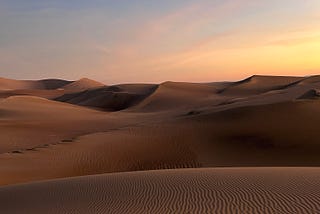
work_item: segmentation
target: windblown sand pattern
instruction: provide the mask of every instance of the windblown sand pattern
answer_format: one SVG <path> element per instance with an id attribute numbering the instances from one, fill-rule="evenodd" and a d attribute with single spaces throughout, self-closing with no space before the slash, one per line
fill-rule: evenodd
<path id="1" fill-rule="evenodd" d="M 75 81 L 52 79 L 35 81 L 12 80 L 0 78 L 0 213 L 160 213 L 320 213 L 320 169 L 307 167 L 319 167 L 320 101 L 319 96 L 320 76 L 296 77 L 253 76 L 239 82 L 197 83 L 166 82 L 161 84 L 127 84 L 108 86 L 86 78 Z"/>
<path id="2" fill-rule="evenodd" d="M 5 187 L 0 188 L 0 210 L 4 213 L 28 213 L 320 213 L 320 169 L 314 168 L 231 168 L 229 169 L 205 169 L 171 170 L 110 174 L 52 181 L 47 182 Z"/>

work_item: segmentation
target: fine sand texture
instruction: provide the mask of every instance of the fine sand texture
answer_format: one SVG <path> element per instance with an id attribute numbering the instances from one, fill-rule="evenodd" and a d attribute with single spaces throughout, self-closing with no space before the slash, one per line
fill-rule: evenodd
<path id="1" fill-rule="evenodd" d="M 191 115 L 182 115 L 163 121 L 164 114 L 161 121 L 153 116 L 149 118 L 140 114 L 128 113 L 132 117 L 129 121 L 129 115 L 123 116 L 124 112 L 101 119 L 100 113 L 94 121 L 79 122 L 75 129 L 85 129 L 94 132 L 73 138 L 65 138 L 58 143 L 44 145 L 34 140 L 43 133 L 31 132 L 35 127 L 31 127 L 26 131 L 29 140 L 19 140 L 20 150 L 15 149 L 11 143 L 6 146 L 8 152 L 0 155 L 0 184 L 4 185 L 56 178 L 70 177 L 106 173 L 145 170 L 205 167 L 282 166 L 320 166 L 318 137 L 320 118 L 320 101 L 297 101 L 293 102 L 236 108 L 212 113 L 210 112 Z M 68 132 L 67 126 L 60 130 L 56 130 L 56 135 Z M 48 120 L 49 124 L 62 125 L 61 121 Z M 20 137 L 25 133 L 14 133 L 10 136 Z M 136 120 L 142 121 L 143 117 L 146 123 L 136 124 Z M 97 124 L 100 120 L 101 126 L 96 127 L 89 124 Z M 82 112 L 85 117 L 94 115 Z M 45 127 L 38 127 L 43 131 Z M 296 124 L 304 124 L 302 127 Z M 127 127 L 122 125 L 126 123 Z"/>
<path id="2" fill-rule="evenodd" d="M 0 78 L 0 213 L 320 213 L 319 207 L 320 147 L 319 139 L 320 127 L 320 76 L 298 77 L 255 76 L 236 82 L 214 82 L 202 83 L 166 82 L 159 84 L 131 84 L 107 85 L 85 78 L 75 81 L 54 79 L 36 80 L 13 80 Z"/>
<path id="3" fill-rule="evenodd" d="M 183 83 L 167 82 L 160 85 L 132 84 L 100 87 L 64 95 L 93 104 L 105 103 L 109 106 L 117 106 L 125 109 L 115 112 L 106 108 L 89 108 L 73 104 L 45 99 L 33 96 L 11 96 L 0 100 L 0 135 L 1 139 L 0 150 L 0 185 L 5 185 L 59 178 L 129 171 L 186 168 L 211 167 L 298 166 L 320 166 L 318 135 L 320 131 L 320 100 L 303 95 L 319 87 L 318 77 L 296 78 L 254 76 L 248 80 L 232 83 Z M 254 83 L 255 93 L 251 96 L 224 96 L 222 89 L 244 84 L 242 88 L 251 88 L 247 81 L 263 82 L 261 91 Z M 134 94 L 140 98 L 125 108 L 118 94 Z M 278 90 L 265 92 L 267 86 L 274 77 Z M 281 90 L 278 84 L 284 84 Z M 115 93 L 110 98 L 109 93 Z"/>
<path id="4" fill-rule="evenodd" d="M 0 207 L 1 213 L 28 213 L 32 214 L 43 213 L 171 213 L 286 213 L 320 213 L 320 169 L 316 168 L 230 168 L 228 169 L 203 169 L 169 170 L 112 174 L 108 174 L 96 176 L 89 176 L 71 179 L 66 179 L 4 187 L 0 188 Z"/>

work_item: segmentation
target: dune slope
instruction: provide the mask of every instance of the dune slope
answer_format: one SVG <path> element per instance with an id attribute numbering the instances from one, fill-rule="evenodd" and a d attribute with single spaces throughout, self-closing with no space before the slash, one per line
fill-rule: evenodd
<path id="1" fill-rule="evenodd" d="M 280 89 L 288 85 L 296 82 L 305 78 L 301 77 L 297 77 L 275 76 L 265 76 L 255 75 L 246 79 L 235 83 L 221 90 L 220 93 L 227 96 L 246 96 L 260 94 L 271 90 L 275 90 Z"/>
<path id="2" fill-rule="evenodd" d="M 316 168 L 231 168 L 229 169 L 208 169 L 172 170 L 126 173 L 104 175 L 58 180 L 46 182 L 4 187 L 0 188 L 0 209 L 2 213 L 87 213 L 198 213 L 318 213 L 320 209 L 320 169 Z"/>
<path id="3" fill-rule="evenodd" d="M 216 94 L 218 90 L 215 85 L 195 83 L 169 82 L 164 83 L 160 84 L 156 91 L 131 110 L 143 112 L 155 112 L 166 111 L 189 108 L 191 106 L 202 106 L 209 103 L 213 104 L 216 103 L 219 98 Z"/>
<path id="4" fill-rule="evenodd" d="M 80 79 L 64 86 L 62 87 L 61 88 L 68 91 L 81 91 L 86 90 L 92 88 L 102 87 L 105 86 L 105 85 L 99 82 L 86 78 L 81 78 L 83 79 Z"/>
<path id="5" fill-rule="evenodd" d="M 23 149 L 45 144 L 56 143 L 64 139 L 69 139 L 81 134 L 84 134 L 105 129 L 110 126 L 117 125 L 116 121 L 104 113 L 81 107 L 49 100 L 37 97 L 27 96 L 15 96 L 0 100 L 0 134 L 1 138 L 0 147 L 0 153 Z"/>
<path id="6" fill-rule="evenodd" d="M 144 84 L 138 85 L 126 85 L 110 86 L 100 87 L 96 89 L 92 89 L 79 92 L 65 94 L 62 96 L 55 98 L 55 100 L 69 103 L 77 105 L 98 108 L 103 110 L 112 111 L 117 111 L 125 109 L 134 106 L 153 93 L 157 86 Z"/>
<path id="7" fill-rule="evenodd" d="M 4 176 L 0 176 L 0 184 L 12 184 L 57 178 L 105 173 L 156 169 L 229 166 L 320 166 L 319 152 L 320 148 L 318 140 L 320 117 L 320 101 L 297 101 L 278 104 L 244 107 L 217 112 L 204 112 L 194 115 L 181 115 L 175 118 L 171 117 L 157 121 L 152 117 L 145 119 L 145 124 L 136 123 L 143 120 L 141 114 L 132 117 L 131 124 L 122 111 L 111 117 L 107 117 L 104 126 L 96 128 L 97 120 L 88 121 L 84 124 L 80 121 L 77 129 L 87 128 L 90 132 L 85 135 L 80 134 L 69 142 L 44 148 L 37 148 L 25 147 L 32 150 L 22 150 L 20 154 L 9 153 L 0 155 L 0 173 Z M 37 168 L 33 167 L 37 162 Z M 37 139 L 35 134 L 33 140 Z M 121 129 L 114 129 L 121 126 Z"/>
<path id="8" fill-rule="evenodd" d="M 8 90 L 27 89 L 32 89 L 47 90 L 51 90 L 61 88 L 73 82 L 70 81 L 62 80 L 58 79 L 54 79 L 34 80 L 17 80 L 2 78 L 0 78 L 0 90 Z"/>

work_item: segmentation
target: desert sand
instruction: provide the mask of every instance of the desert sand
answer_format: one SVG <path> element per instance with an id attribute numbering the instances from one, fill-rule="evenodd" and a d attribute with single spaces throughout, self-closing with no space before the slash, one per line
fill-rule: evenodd
<path id="1" fill-rule="evenodd" d="M 272 213 L 318 213 L 320 209 L 320 170 L 316 168 L 231 168 L 227 169 L 203 169 L 169 170 L 112 174 L 108 174 L 42 182 L 0 188 L 1 211 L 5 213 L 29 213 L 139 213 Z"/>
<path id="2" fill-rule="evenodd" d="M 318 134 L 320 130 L 320 76 L 299 77 L 253 76 L 239 82 L 199 83 L 167 82 L 159 84 L 133 84 L 107 85 L 85 78 L 75 81 L 50 79 L 46 80 L 20 80 L 0 79 L 0 213 L 6 213 L 64 213 L 126 213 L 130 211 L 138 213 L 235 213 L 319 213 L 319 185 L 320 147 Z"/>

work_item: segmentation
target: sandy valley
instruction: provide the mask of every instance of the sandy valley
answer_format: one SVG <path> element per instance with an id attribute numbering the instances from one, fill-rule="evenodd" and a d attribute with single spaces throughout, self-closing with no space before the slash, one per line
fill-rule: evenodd
<path id="1" fill-rule="evenodd" d="M 319 137 L 320 129 L 320 76 L 296 77 L 274 76 L 253 76 L 238 82 L 193 83 L 167 82 L 160 84 L 124 84 L 108 86 L 93 80 L 84 78 L 77 81 L 70 81 L 49 79 L 36 81 L 15 80 L 0 78 L 0 213 L 82 213 L 269 213 L 320 213 L 320 159 L 319 155 L 320 149 Z"/>

